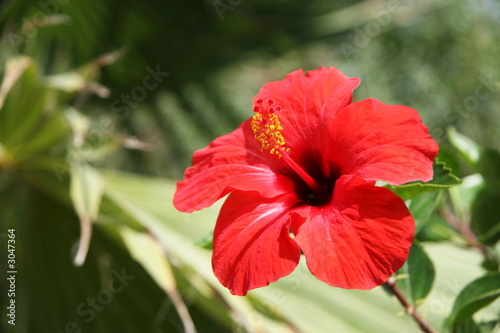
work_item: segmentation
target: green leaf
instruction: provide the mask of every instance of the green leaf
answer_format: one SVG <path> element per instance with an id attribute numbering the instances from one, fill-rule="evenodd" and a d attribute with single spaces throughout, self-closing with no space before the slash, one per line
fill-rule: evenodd
<path id="1" fill-rule="evenodd" d="M 477 197 L 486 186 L 484 179 L 480 174 L 472 174 L 462 179 L 462 184 L 449 190 L 450 198 L 457 213 L 460 219 L 466 219 L 471 214 L 472 210 L 472 206 Z"/>
<path id="2" fill-rule="evenodd" d="M 463 238 L 451 227 L 449 223 L 437 214 L 432 215 L 424 226 L 418 230 L 418 234 L 416 234 L 416 239 L 422 242 L 433 242 L 452 241 L 454 240 L 459 241 Z"/>
<path id="3" fill-rule="evenodd" d="M 410 254 L 408 259 L 401 269 L 398 270 L 396 274 L 396 282 L 399 287 L 408 300 L 414 305 L 418 305 L 422 303 L 431 290 L 435 275 L 434 265 L 422 247 L 416 242 L 414 242 L 410 250 Z"/>
<path id="4" fill-rule="evenodd" d="M 196 245 L 205 249 L 212 249 L 213 247 L 213 232 L 211 232 L 208 234 L 203 238 L 197 241 L 195 244 Z"/>
<path id="5" fill-rule="evenodd" d="M 50 151 L 64 150 L 65 139 L 68 131 L 59 111 L 60 107 L 54 100 L 54 94 L 44 84 L 39 73 L 38 67 L 32 59 L 24 57 L 9 59 L 0 94 L 0 104 L 4 104 L 0 111 L 0 140 L 2 148 L 0 159 L 0 164 L 7 165 L 11 167 L 21 164 L 30 168 L 46 155 L 51 155 Z"/>
<path id="6" fill-rule="evenodd" d="M 5 101 L 6 97 L 11 89 L 18 80 L 27 67 L 31 64 L 31 60 L 26 57 L 18 57 L 16 58 L 12 58 L 7 61 L 5 68 L 4 77 L 1 83 L 0 94 L 0 110 L 2 109 Z"/>
<path id="7" fill-rule="evenodd" d="M 447 320 L 448 326 L 455 327 L 471 318 L 475 312 L 493 302 L 500 294 L 500 272 L 495 272 L 493 273 L 489 273 L 484 276 L 477 279 L 466 286 L 457 297 L 451 313 Z"/>
<path id="8" fill-rule="evenodd" d="M 476 236 L 478 241 L 485 244 L 495 244 L 500 238 L 500 216 L 499 212 L 500 194 L 499 192 L 494 192 L 488 188 L 484 188 L 478 195 L 472 206 L 471 229 Z"/>
<path id="9" fill-rule="evenodd" d="M 132 259 L 122 244 L 115 241 L 102 226 L 94 229 L 92 243 L 85 264 L 76 268 L 68 258 L 78 232 L 78 219 L 72 209 L 46 193 L 30 187 L 29 201 L 24 200 L 20 202 L 31 209 L 17 209 L 10 222 L 14 222 L 18 233 L 16 239 L 16 257 L 19 271 L 16 289 L 23 293 L 16 293 L 16 323 L 15 328 L 4 320 L 0 321 L 0 332 L 26 333 L 35 331 L 42 332 L 121 332 L 125 333 L 144 332 L 179 332 L 181 323 L 170 301 L 142 267 Z M 8 203 L 14 206 L 16 191 L 9 195 L 2 196 L 2 204 Z M 33 309 L 50 308 L 50 315 Z M 214 326 L 214 322 L 205 324 L 200 323 L 200 328 Z M 164 313 L 167 318 L 161 322 L 157 313 Z M 93 308 L 87 301 L 95 299 L 97 307 Z M 4 309 L 1 317 L 6 318 Z M 220 328 L 220 332 L 228 331 Z M 110 293 L 112 298 L 108 299 Z"/>
<path id="10" fill-rule="evenodd" d="M 434 328 L 443 327 L 444 321 L 450 312 L 456 297 L 465 286 L 476 279 L 484 275 L 484 271 L 480 266 L 483 258 L 479 251 L 474 251 L 470 249 L 453 245 L 449 242 L 427 242 L 423 243 L 419 243 L 424 249 L 436 268 L 436 274 L 433 286 L 431 291 L 424 302 L 419 306 L 418 311 Z M 481 311 L 481 319 L 486 319 L 492 316 L 490 312 L 485 313 Z"/>
<path id="11" fill-rule="evenodd" d="M 482 322 L 478 323 L 478 328 L 479 326 L 480 333 L 496 333 L 500 332 L 500 319 L 497 317 L 496 319 L 488 320 L 490 321 Z"/>
<path id="12" fill-rule="evenodd" d="M 456 327 L 456 333 L 481 333 L 481 331 L 477 325 L 472 318 L 469 318 L 469 319 L 462 323 Z"/>
<path id="13" fill-rule="evenodd" d="M 439 152 L 436 158 L 441 162 L 444 162 L 446 166 L 452 170 L 454 174 L 461 177 L 461 176 L 466 174 L 463 169 L 464 167 L 462 159 L 457 153 L 456 149 L 450 144 L 444 144 L 439 145 Z"/>
<path id="14" fill-rule="evenodd" d="M 482 175 L 485 180 L 486 186 L 500 193 L 500 154 L 498 151 L 491 149 L 485 149 L 482 153 L 478 162 L 477 167 L 477 171 Z"/>
<path id="15" fill-rule="evenodd" d="M 99 212 L 99 208 L 104 191 L 104 184 L 99 174 L 93 168 L 86 164 L 77 164 L 71 167 L 70 196 L 77 214 L 80 220 L 80 227 L 81 231 L 79 247 L 74 260 L 75 265 L 79 266 L 83 264 L 86 256 L 91 238 L 92 227 L 91 223 L 96 220 Z"/>
<path id="16" fill-rule="evenodd" d="M 409 182 L 409 183 L 397 186 L 392 185 L 388 185 L 384 186 L 391 190 L 403 199 L 406 200 L 411 198 L 419 194 L 426 192 L 447 188 L 461 184 L 461 180 L 455 176 L 451 173 L 451 169 L 447 168 L 444 163 L 436 161 L 433 165 L 433 179 L 430 181 L 425 183 L 421 181 Z"/>
<path id="17" fill-rule="evenodd" d="M 8 147 L 20 146 L 32 140 L 33 136 L 33 131 L 39 130 L 45 114 L 47 99 L 47 88 L 42 85 L 38 66 L 32 59 L 23 57 L 19 60 L 15 59 L 11 61 L 16 64 L 14 69 L 22 70 L 22 72 L 14 73 L 21 76 L 15 77 L 16 80 L 5 99 L 3 106 L 0 113 L 0 140 Z M 5 78 L 1 85 L 5 85 L 7 78 Z"/>
<path id="18" fill-rule="evenodd" d="M 63 91 L 72 93 L 77 92 L 85 88 L 88 84 L 88 80 L 80 73 L 76 71 L 62 73 L 48 76 L 45 78 L 47 85 L 53 88 Z"/>
<path id="19" fill-rule="evenodd" d="M 416 223 L 415 234 L 416 234 L 429 222 L 430 218 L 438 205 L 440 201 L 440 197 L 442 196 L 442 192 L 438 191 L 423 193 L 412 198 L 410 204 L 409 202 L 408 208 L 413 216 Z"/>
<path id="20" fill-rule="evenodd" d="M 96 220 L 99 212 L 99 207 L 104 191 L 104 184 L 98 172 L 87 164 L 76 164 L 71 169 L 71 174 L 70 195 L 74 205 L 76 213 L 80 217 L 87 217 L 91 220 Z"/>
<path id="21" fill-rule="evenodd" d="M 69 126 L 73 134 L 75 144 L 78 148 L 83 142 L 87 133 L 91 126 L 91 122 L 90 119 L 78 110 L 72 107 L 68 107 L 64 113 L 67 120 Z"/>
<path id="22" fill-rule="evenodd" d="M 447 134 L 449 139 L 451 143 L 458 151 L 463 158 L 472 166 L 476 165 L 480 158 L 482 149 L 478 144 L 466 136 L 460 133 L 453 127 L 449 127 L 447 130 Z"/>
<path id="23" fill-rule="evenodd" d="M 153 239 L 151 235 L 134 231 L 128 228 L 121 228 L 121 233 L 127 247 L 134 259 L 140 263 L 155 281 L 165 292 L 169 297 L 177 311 L 183 323 L 185 333 L 192 333 L 196 332 L 193 321 L 184 302 L 181 297 L 178 290 L 172 268 L 163 250 L 158 242 Z"/>

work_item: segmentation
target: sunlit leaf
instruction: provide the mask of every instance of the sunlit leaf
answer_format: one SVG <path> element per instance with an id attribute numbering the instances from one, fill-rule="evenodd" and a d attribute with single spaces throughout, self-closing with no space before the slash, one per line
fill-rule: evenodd
<path id="1" fill-rule="evenodd" d="M 447 320 L 447 323 L 451 328 L 466 321 L 478 310 L 488 305 L 500 296 L 500 272 L 493 272 L 477 279 L 466 286 L 457 297 L 451 313 Z"/>
<path id="2" fill-rule="evenodd" d="M 76 164 L 71 169 L 70 196 L 77 214 L 80 220 L 81 231 L 79 247 L 74 259 L 75 265 L 79 266 L 83 264 L 87 253 L 91 237 L 92 225 L 92 221 L 96 220 L 99 212 L 99 208 L 104 191 L 104 184 L 99 174 L 93 168 L 86 164 Z"/>
<path id="3" fill-rule="evenodd" d="M 466 214 L 470 214 L 472 210 L 472 206 L 474 202 L 479 194 L 486 186 L 484 178 L 479 174 L 473 174 L 463 178 L 463 182 L 458 186 L 450 189 L 450 194 L 455 196 L 455 192 L 458 198 L 452 198 L 455 202 L 453 203 L 459 205 L 461 210 Z M 457 202 L 459 199 L 460 203 Z"/>
<path id="4" fill-rule="evenodd" d="M 45 79 L 48 85 L 53 88 L 63 91 L 72 93 L 77 92 L 83 89 L 88 83 L 86 79 L 82 74 L 75 71 L 64 73 L 49 76 Z"/>
<path id="5" fill-rule="evenodd" d="M 27 68 L 31 61 L 28 57 L 19 57 L 17 58 L 12 58 L 7 61 L 6 66 L 0 88 L 0 110 L 2 109 L 7 95 L 22 74 L 25 69 Z"/>
<path id="6" fill-rule="evenodd" d="M 184 325 L 184 329 L 186 333 L 192 333 L 196 332 L 194 324 L 186 306 L 181 297 L 177 288 L 175 278 L 168 260 L 160 246 L 151 236 L 144 233 L 135 232 L 128 228 L 122 228 L 121 232 L 127 247 L 133 256 L 146 270 L 156 282 L 166 293 L 174 305 Z"/>
<path id="7" fill-rule="evenodd" d="M 74 137 L 73 142 L 76 147 L 80 147 L 82 144 L 89 129 L 91 125 L 90 119 L 84 115 L 78 110 L 72 107 L 70 107 L 65 110 L 65 115 Z"/>
<path id="8" fill-rule="evenodd" d="M 426 299 L 418 308 L 419 313 L 439 332 L 454 303 L 456 297 L 464 287 L 476 279 L 484 275 L 484 271 L 480 266 L 483 259 L 482 255 L 477 251 L 471 251 L 467 248 L 455 246 L 448 242 L 432 243 L 429 242 L 425 243 L 420 243 L 425 250 L 432 261 L 436 270 L 436 274 L 433 287 Z M 495 311 L 482 312 L 478 320 L 486 320 L 495 316 Z"/>
<path id="9" fill-rule="evenodd" d="M 453 127 L 449 127 L 447 130 L 447 134 L 449 139 L 452 144 L 459 152 L 466 161 L 471 165 L 475 165 L 479 161 L 481 154 L 481 147 L 476 143 L 466 136 L 460 133 Z"/>

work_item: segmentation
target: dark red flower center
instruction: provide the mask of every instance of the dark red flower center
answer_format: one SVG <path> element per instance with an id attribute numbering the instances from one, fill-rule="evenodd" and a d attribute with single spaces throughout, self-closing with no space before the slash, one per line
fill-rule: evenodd
<path id="1" fill-rule="evenodd" d="M 294 181 L 297 195 L 301 200 L 303 204 L 313 206 L 319 206 L 329 202 L 334 190 L 336 181 L 340 178 L 340 171 L 338 167 L 322 159 L 321 155 L 318 154 L 306 153 L 301 160 L 300 164 L 304 166 L 304 169 L 315 181 L 320 187 L 313 188 L 306 183 L 299 175 L 291 175 L 291 177 Z"/>
<path id="2" fill-rule="evenodd" d="M 281 131 L 283 130 L 278 114 L 284 110 L 271 99 L 265 100 L 259 99 L 255 101 L 253 110 L 255 114 L 252 119 L 251 125 L 254 136 L 262 146 L 262 152 L 267 151 L 271 154 L 283 160 L 294 173 L 287 176 L 293 179 L 296 185 L 296 193 L 305 205 L 318 206 L 328 201 L 332 194 L 336 180 L 339 178 L 338 168 L 327 165 L 325 171 L 325 166 L 320 162 L 322 157 L 316 156 L 308 156 L 302 159 L 304 163 L 298 163 L 287 154 L 291 150 L 286 147 L 286 143 Z"/>

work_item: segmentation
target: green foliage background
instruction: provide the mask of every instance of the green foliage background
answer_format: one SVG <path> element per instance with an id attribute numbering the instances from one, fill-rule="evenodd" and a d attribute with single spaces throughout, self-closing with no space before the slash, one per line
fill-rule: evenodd
<path id="1" fill-rule="evenodd" d="M 315 280 L 302 264 L 294 273 L 268 287 L 252 291 L 244 298 L 231 296 L 214 278 L 210 265 L 211 251 L 201 246 L 210 236 L 218 211 L 216 206 L 190 216 L 176 212 L 171 203 L 176 179 L 180 179 L 193 153 L 218 136 L 230 132 L 251 115 L 252 99 L 265 82 L 278 80 L 297 68 L 337 67 L 349 76 L 363 79 L 354 99 L 373 97 L 390 104 L 404 104 L 417 109 L 441 148 L 437 176 L 431 185 L 411 184 L 392 189 L 405 199 L 417 222 L 417 238 L 409 262 L 398 272 L 397 283 L 419 312 L 439 331 L 492 332 L 499 329 L 499 280 L 500 124 L 500 37 L 500 4 L 493 0 L 388 1 L 378 0 L 353 1 L 173 0 L 120 1 L 74 0 L 7 0 L 0 5 L 0 76 L 0 242 L 2 246 L 0 293 L 0 330 L 16 332 L 185 332 L 266 332 L 418 332 L 418 328 L 382 287 L 368 292 L 333 289 Z M 9 229 L 15 229 L 17 274 L 16 287 L 16 326 L 8 325 L 6 279 Z M 84 265 L 74 265 L 82 258 L 84 239 L 91 239 Z"/>

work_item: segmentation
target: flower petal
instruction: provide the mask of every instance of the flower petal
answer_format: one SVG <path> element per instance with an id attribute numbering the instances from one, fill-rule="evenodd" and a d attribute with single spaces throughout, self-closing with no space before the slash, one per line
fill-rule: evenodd
<path id="1" fill-rule="evenodd" d="M 305 255 L 308 267 L 314 276 L 332 286 L 350 289 L 371 289 L 385 282 L 389 276 L 402 266 L 408 256 L 414 233 L 414 221 L 402 200 L 387 189 L 379 187 L 353 176 L 342 176 L 336 183 L 332 201 L 326 206 L 298 208 L 292 215 L 292 229 L 301 248 Z"/>
<path id="2" fill-rule="evenodd" d="M 322 68 L 312 71 L 308 71 L 305 76 L 301 69 L 288 74 L 283 80 L 266 83 L 253 101 L 271 99 L 282 108 L 282 112 L 277 112 L 283 128 L 283 134 L 288 147 L 293 150 L 297 145 L 302 145 L 313 138 L 321 139 L 322 135 L 318 133 L 318 127 L 326 125 L 333 116 L 351 102 L 353 90 L 359 85 L 359 78 L 348 78 L 336 68 Z"/>
<path id="3" fill-rule="evenodd" d="M 186 170 L 183 182 L 178 182 L 173 205 L 181 211 L 192 212 L 212 205 L 216 201 L 233 190 L 256 191 L 268 198 L 294 191 L 294 181 L 283 175 L 294 174 L 282 160 L 263 150 L 251 129 L 251 119 L 248 119 L 236 130 L 215 140 L 207 147 L 196 152 L 193 157 L 193 166 Z M 291 149 L 290 155 L 298 161 L 308 160 L 310 148 L 319 147 L 329 129 L 326 125 L 332 117 L 352 100 L 352 91 L 360 83 L 358 78 L 348 78 L 335 68 L 321 68 L 303 75 L 301 70 L 291 73 L 283 80 L 266 84 L 256 98 L 272 99 L 284 108 L 279 114 L 286 142 L 286 147 Z"/>
<path id="4" fill-rule="evenodd" d="M 382 180 L 395 185 L 417 180 L 428 181 L 432 179 L 433 174 L 432 163 L 438 152 L 439 147 L 429 134 L 427 127 L 423 125 L 417 111 L 409 107 L 396 105 L 386 105 L 375 99 L 368 99 L 353 103 L 338 113 L 330 125 L 331 145 L 329 149 L 331 156 L 338 164 L 343 174 L 354 174 L 368 180 Z"/>
<path id="5" fill-rule="evenodd" d="M 214 272 L 219 281 L 235 295 L 245 295 L 249 290 L 267 285 L 292 272 L 298 264 L 300 257 L 300 249 L 296 242 L 289 235 L 289 209 L 297 202 L 297 198 L 292 194 L 273 199 L 266 199 L 253 192 L 233 192 L 224 203 L 219 216 L 214 233 L 213 253 L 212 262 Z"/>
<path id="6" fill-rule="evenodd" d="M 269 198 L 293 191 L 293 184 L 291 180 L 277 172 L 273 171 L 276 163 L 268 163 L 265 159 L 273 156 L 262 154 L 258 143 L 253 137 L 249 138 L 250 125 L 248 120 L 237 129 L 231 133 L 218 138 L 205 148 L 197 151 L 193 156 L 193 166 L 187 169 L 184 176 L 184 181 L 178 182 L 173 202 L 177 209 L 184 212 L 192 212 L 210 206 L 216 201 L 233 190 L 256 191 Z"/>

